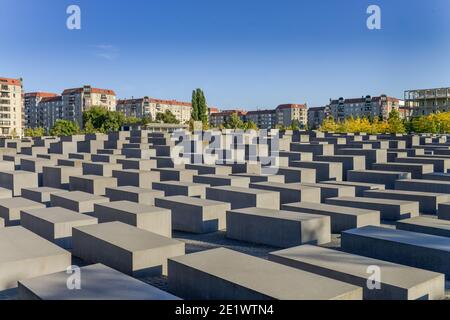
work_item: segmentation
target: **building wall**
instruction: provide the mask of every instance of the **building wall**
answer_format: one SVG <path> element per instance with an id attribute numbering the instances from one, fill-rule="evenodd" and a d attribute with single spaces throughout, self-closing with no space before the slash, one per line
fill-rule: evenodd
<path id="1" fill-rule="evenodd" d="M 427 115 L 432 113 L 441 112 L 445 112 L 450 111 L 450 87 L 446 88 L 436 88 L 432 89 L 412 90 L 405 91 L 405 109 L 407 110 L 405 113 L 411 116 L 416 116 Z"/>
<path id="2" fill-rule="evenodd" d="M 20 79 L 0 78 L 0 136 L 6 137 L 14 135 L 21 136 L 22 134 L 22 120 L 23 98 L 23 93 L 22 80 Z"/>
<path id="3" fill-rule="evenodd" d="M 32 93 L 26 93 L 24 96 L 24 117 L 23 122 L 25 128 L 32 128 L 43 127 L 42 121 L 40 119 L 42 112 L 40 109 L 40 104 L 42 100 L 48 98 L 57 96 L 58 95 L 53 93 L 39 92 L 34 92 Z"/>
<path id="4" fill-rule="evenodd" d="M 156 119 L 157 113 L 165 113 L 167 109 L 172 112 L 178 121 L 182 124 L 188 123 L 191 117 L 192 107 L 190 103 L 173 100 L 163 100 L 144 97 L 145 98 L 137 99 L 119 100 L 117 103 L 116 109 L 128 117 L 136 117 L 140 118 L 147 116 L 154 120 Z"/>

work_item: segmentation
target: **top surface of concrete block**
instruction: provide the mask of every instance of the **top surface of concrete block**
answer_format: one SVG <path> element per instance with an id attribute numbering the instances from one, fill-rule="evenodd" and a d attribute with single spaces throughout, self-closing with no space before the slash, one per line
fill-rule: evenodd
<path id="1" fill-rule="evenodd" d="M 83 281 L 81 290 L 67 290 L 67 272 L 62 272 L 31 279 L 20 281 L 21 288 L 19 292 L 24 288 L 31 293 L 26 293 L 24 298 L 29 298 L 30 294 L 40 299 L 47 300 L 179 300 L 179 298 L 159 289 L 106 266 L 102 264 L 95 264 L 80 268 Z"/>
<path id="2" fill-rule="evenodd" d="M 117 201 L 113 202 L 96 204 L 95 207 L 99 206 L 100 207 L 110 208 L 113 209 L 125 212 L 132 214 L 136 214 L 156 212 L 160 212 L 165 210 L 166 209 L 159 208 L 154 206 L 146 205 L 128 201 Z"/>
<path id="3" fill-rule="evenodd" d="M 84 192 L 80 191 L 72 191 L 68 192 L 60 193 L 53 195 L 59 197 L 73 201 L 80 202 L 87 201 L 91 201 L 102 200 L 109 201 L 109 199 L 105 197 L 101 196 L 99 196 Z"/>
<path id="4" fill-rule="evenodd" d="M 137 228 L 121 222 L 109 222 L 96 225 L 92 225 L 80 227 L 76 227 L 76 229 L 91 236 L 102 240 L 131 252 L 143 250 L 148 250 L 152 248 L 158 248 L 170 245 L 176 245 L 180 243 L 179 241 L 162 236 L 148 231 Z"/>
<path id="5" fill-rule="evenodd" d="M 419 233 L 407 231 L 371 226 L 365 226 L 365 227 L 344 231 L 347 234 L 359 236 L 372 238 L 385 241 L 401 243 L 416 246 L 425 247 L 432 250 L 437 249 L 450 252 L 450 238 Z"/>
<path id="6" fill-rule="evenodd" d="M 32 232 L 20 226 L 10 227 L 0 229 L 0 263 L 23 260 L 27 260 L 40 257 L 59 255 L 66 255 L 70 256 L 69 252 L 40 237 Z"/>
<path id="7" fill-rule="evenodd" d="M 97 219 L 90 216 L 73 211 L 64 208 L 58 207 L 52 207 L 48 208 L 37 209 L 25 210 L 21 210 L 28 214 L 43 220 L 50 222 L 54 224 L 72 222 L 83 220 L 91 220 L 96 222 Z"/>
<path id="8" fill-rule="evenodd" d="M 358 287 L 300 270 L 223 248 L 220 248 L 177 257 L 168 260 L 202 271 L 212 276 L 249 289 L 274 299 L 298 300 L 311 299 L 323 300 L 339 298 L 342 295 L 346 295 L 349 291 L 362 290 Z"/>
<path id="9" fill-rule="evenodd" d="M 433 278 L 441 276 L 441 274 L 425 270 L 376 259 L 316 246 L 308 245 L 303 245 L 296 247 L 290 248 L 270 253 L 270 255 L 274 255 L 289 259 L 296 260 L 309 264 L 323 267 L 330 270 L 336 270 L 340 272 L 365 279 L 367 279 L 369 275 L 367 271 L 369 266 L 377 266 L 381 269 L 382 279 L 382 283 L 403 288 L 412 288 L 417 285 Z"/>

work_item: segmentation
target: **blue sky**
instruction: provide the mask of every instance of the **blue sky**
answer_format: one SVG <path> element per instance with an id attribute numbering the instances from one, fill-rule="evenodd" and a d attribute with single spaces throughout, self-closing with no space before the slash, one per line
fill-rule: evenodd
<path id="1" fill-rule="evenodd" d="M 312 107 L 324 105 L 331 98 L 386 94 L 402 98 L 405 89 L 450 86 L 450 0 L 192 0 L 0 0 L 0 28 L 2 35 L 0 50 L 0 76 L 23 77 L 26 91 L 47 91 L 59 93 L 65 88 L 90 84 L 97 87 L 114 89 L 120 99 L 147 95 L 157 98 L 190 100 L 192 89 L 199 87 L 204 89 L 209 104 L 225 109 L 237 107 L 249 109 L 272 108 L 281 103 L 307 103 Z M 366 8 L 372 4 L 380 5 L 382 12 L 382 30 L 371 31 L 366 28 Z M 82 30 L 71 30 L 66 29 L 66 7 L 72 4 L 80 5 L 81 10 Z"/>

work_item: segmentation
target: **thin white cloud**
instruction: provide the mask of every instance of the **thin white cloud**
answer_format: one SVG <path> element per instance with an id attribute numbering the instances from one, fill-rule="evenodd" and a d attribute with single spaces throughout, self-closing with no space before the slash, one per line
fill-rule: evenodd
<path id="1" fill-rule="evenodd" d="M 118 58 L 119 56 L 119 48 L 113 45 L 109 44 L 100 44 L 94 46 L 95 48 L 94 55 L 99 58 L 107 60 L 112 61 Z"/>

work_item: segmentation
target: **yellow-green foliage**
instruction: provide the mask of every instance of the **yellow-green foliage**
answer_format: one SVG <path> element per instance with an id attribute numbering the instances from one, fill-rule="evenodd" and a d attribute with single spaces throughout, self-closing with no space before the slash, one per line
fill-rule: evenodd
<path id="1" fill-rule="evenodd" d="M 402 120 L 400 118 L 398 111 L 394 110 L 390 113 L 388 120 L 380 120 L 376 118 L 372 121 L 365 117 L 361 118 L 357 117 L 357 118 L 350 117 L 341 122 L 336 123 L 332 117 L 325 119 L 319 129 L 320 131 L 325 132 L 350 133 L 362 133 L 362 132 L 370 134 L 391 133 L 405 133 L 406 131 L 405 127 Z"/>
<path id="2" fill-rule="evenodd" d="M 443 112 L 441 113 L 431 114 L 424 116 L 417 117 L 412 119 L 411 124 L 411 128 L 413 132 L 420 133 L 450 133 L 450 112 Z"/>

